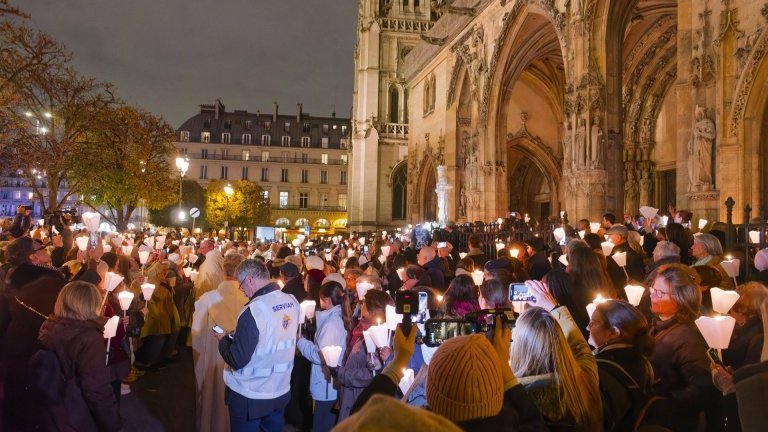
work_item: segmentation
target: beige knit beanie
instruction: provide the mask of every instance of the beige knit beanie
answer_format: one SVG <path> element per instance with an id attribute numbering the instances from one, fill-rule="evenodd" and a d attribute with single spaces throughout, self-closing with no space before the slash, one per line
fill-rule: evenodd
<path id="1" fill-rule="evenodd" d="M 442 344 L 434 355 L 429 366 L 426 394 L 428 405 L 432 411 L 441 415 L 456 423 L 477 418 L 491 417 L 497 415 L 502 409 L 504 390 L 502 374 L 495 350 L 489 341 L 482 335 L 472 335 L 452 338 Z"/>

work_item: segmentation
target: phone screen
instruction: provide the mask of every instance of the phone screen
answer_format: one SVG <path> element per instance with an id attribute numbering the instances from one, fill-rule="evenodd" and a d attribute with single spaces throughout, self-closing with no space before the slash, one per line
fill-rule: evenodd
<path id="1" fill-rule="evenodd" d="M 708 349 L 707 353 L 712 362 L 723 367 L 724 367 L 724 365 L 718 354 L 716 349 L 712 348 Z"/>
<path id="2" fill-rule="evenodd" d="M 523 283 L 512 283 L 509 287 L 509 300 L 514 302 L 516 301 L 535 302 L 535 297 L 531 295 L 531 294 L 527 286 Z"/>
<path id="3" fill-rule="evenodd" d="M 447 247 L 447 243 L 445 242 L 438 242 L 437 245 L 438 248 L 443 248 Z"/>
<path id="4" fill-rule="evenodd" d="M 213 331 L 218 334 L 223 334 L 224 332 L 224 331 L 220 326 L 216 325 L 212 327 L 212 331 Z"/>
<path id="5" fill-rule="evenodd" d="M 425 325 L 425 330 L 426 334 L 422 341 L 429 347 L 435 347 L 439 346 L 448 339 L 458 336 L 467 335 L 477 333 L 473 325 L 461 319 L 442 319 L 440 320 L 428 320 Z"/>
<path id="6" fill-rule="evenodd" d="M 426 322 L 428 313 L 428 293 L 424 292 L 419 292 L 419 306 L 417 315 L 415 317 L 414 322 L 422 324 Z"/>

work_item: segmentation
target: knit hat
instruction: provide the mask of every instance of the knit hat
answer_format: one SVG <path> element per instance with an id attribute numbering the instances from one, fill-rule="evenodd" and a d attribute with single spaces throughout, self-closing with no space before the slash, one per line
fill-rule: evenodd
<path id="1" fill-rule="evenodd" d="M 767 249 L 763 249 L 759 251 L 756 255 L 754 259 L 754 264 L 756 269 L 761 272 L 768 269 L 768 247 Z"/>
<path id="2" fill-rule="evenodd" d="M 441 345 L 430 362 L 427 381 L 426 397 L 431 410 L 457 423 L 472 419 L 496 416 L 502 409 L 504 394 L 504 387 L 502 375 L 496 352 L 484 335 L 469 335 L 450 339 Z"/>
<path id="3" fill-rule="evenodd" d="M 360 410 L 337 425 L 333 430 L 342 432 L 351 431 L 358 431 L 379 432 L 392 431 L 399 432 L 405 430 L 416 430 L 422 432 L 448 432 L 461 431 L 459 427 L 437 414 L 421 408 L 412 407 L 391 397 L 375 393 Z"/>
<path id="4" fill-rule="evenodd" d="M 313 255 L 306 258 L 305 261 L 305 265 L 308 270 L 323 270 L 325 266 L 323 259 L 318 256 Z"/>
<path id="5" fill-rule="evenodd" d="M 321 283 L 321 285 L 323 285 L 330 282 L 335 282 L 339 283 L 346 291 L 347 286 L 346 285 L 346 281 L 342 275 L 338 273 L 331 273 L 324 277 L 324 278 Z"/>

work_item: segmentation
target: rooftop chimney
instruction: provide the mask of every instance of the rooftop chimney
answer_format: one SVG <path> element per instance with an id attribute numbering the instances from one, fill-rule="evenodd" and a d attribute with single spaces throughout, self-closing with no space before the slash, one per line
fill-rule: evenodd
<path id="1" fill-rule="evenodd" d="M 273 118 L 273 122 L 276 124 L 278 115 L 279 107 L 278 103 L 276 102 L 277 101 L 273 102 L 275 106 L 275 109 Z"/>
<path id="2" fill-rule="evenodd" d="M 297 106 L 298 106 L 297 123 L 297 124 L 301 122 L 301 118 L 303 113 L 303 105 L 302 103 L 298 103 Z"/>

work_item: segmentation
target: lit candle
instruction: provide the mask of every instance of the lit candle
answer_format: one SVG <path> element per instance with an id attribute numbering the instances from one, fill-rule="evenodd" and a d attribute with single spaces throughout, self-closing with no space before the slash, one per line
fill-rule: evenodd
<path id="1" fill-rule="evenodd" d="M 471 275 L 475 285 L 479 286 L 482 285 L 484 278 L 484 272 L 479 270 L 474 270 Z"/>
<path id="2" fill-rule="evenodd" d="M 627 295 L 628 300 L 630 304 L 637 307 L 639 304 L 644 293 L 645 289 L 643 286 L 633 285 L 627 285 L 624 289 Z"/>
<path id="3" fill-rule="evenodd" d="M 518 248 L 512 248 L 511 251 L 511 256 L 514 258 L 518 258 L 520 252 Z"/>

